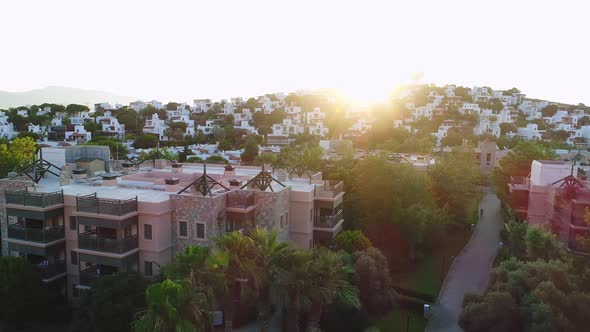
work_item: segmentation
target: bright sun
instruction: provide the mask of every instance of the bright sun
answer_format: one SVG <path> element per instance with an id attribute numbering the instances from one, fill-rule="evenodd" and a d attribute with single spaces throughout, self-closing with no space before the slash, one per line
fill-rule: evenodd
<path id="1" fill-rule="evenodd" d="M 393 90 L 393 86 L 378 86 L 370 83 L 368 84 L 354 84 L 354 86 L 343 87 L 339 89 L 345 96 L 349 98 L 354 102 L 367 105 L 370 104 L 383 103 L 388 101 L 392 90 Z"/>

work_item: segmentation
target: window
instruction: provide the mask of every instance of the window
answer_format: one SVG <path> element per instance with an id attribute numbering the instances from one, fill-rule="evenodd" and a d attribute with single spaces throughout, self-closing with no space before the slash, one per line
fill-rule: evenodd
<path id="1" fill-rule="evenodd" d="M 286 212 L 285 217 L 285 222 L 288 227 L 289 224 L 289 212 Z"/>
<path id="2" fill-rule="evenodd" d="M 71 251 L 71 264 L 74 265 L 78 265 L 78 259 L 77 252 L 73 251 Z"/>
<path id="3" fill-rule="evenodd" d="M 310 209 L 310 223 L 313 223 L 313 209 Z"/>
<path id="4" fill-rule="evenodd" d="M 150 224 L 145 224 L 144 227 L 144 239 L 149 240 L 153 239 L 152 238 L 152 225 Z"/>
<path id="5" fill-rule="evenodd" d="M 280 218 L 280 228 L 282 229 L 284 226 L 283 215 L 281 215 Z"/>
<path id="6" fill-rule="evenodd" d="M 199 239 L 205 239 L 205 224 L 203 223 L 196 223 L 196 237 Z"/>
<path id="7" fill-rule="evenodd" d="M 153 274 L 153 263 L 149 261 L 144 261 L 144 275 L 147 276 L 152 276 Z"/>
<path id="8" fill-rule="evenodd" d="M 491 153 L 487 153 L 486 156 L 486 162 L 489 162 L 487 163 L 491 162 Z"/>
<path id="9" fill-rule="evenodd" d="M 188 236 L 188 231 L 187 222 L 185 221 L 180 221 L 179 224 L 179 237 L 183 237 L 187 238 Z"/>
<path id="10" fill-rule="evenodd" d="M 70 216 L 69 221 L 70 226 L 69 226 L 71 231 L 72 229 L 73 231 L 77 230 L 76 217 L 74 216 Z"/>
<path id="11" fill-rule="evenodd" d="M 91 226 L 89 225 L 84 225 L 84 232 L 88 232 L 91 231 Z"/>

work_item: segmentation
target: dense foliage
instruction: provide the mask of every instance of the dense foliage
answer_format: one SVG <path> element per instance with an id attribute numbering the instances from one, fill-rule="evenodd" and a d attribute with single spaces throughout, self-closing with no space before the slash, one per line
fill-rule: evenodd
<path id="1" fill-rule="evenodd" d="M 130 331 L 131 327 L 130 322 L 134 320 L 136 313 L 142 308 L 146 307 L 145 296 L 145 291 L 148 283 L 141 275 L 132 273 L 119 273 L 112 276 L 105 276 L 98 279 L 93 283 L 91 288 L 82 292 L 79 307 L 76 311 L 69 331 L 103 331 L 107 332 Z"/>

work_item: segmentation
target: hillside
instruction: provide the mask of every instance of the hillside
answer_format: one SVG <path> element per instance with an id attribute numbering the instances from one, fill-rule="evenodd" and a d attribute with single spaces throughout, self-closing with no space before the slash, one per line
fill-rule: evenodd
<path id="1" fill-rule="evenodd" d="M 0 91 L 0 109 L 5 109 L 11 107 L 16 107 L 24 105 L 30 105 L 46 103 L 69 104 L 90 104 L 102 102 L 106 102 L 126 104 L 137 99 L 130 97 L 116 95 L 108 92 L 56 86 L 50 86 L 45 88 L 22 92 L 12 92 Z"/>

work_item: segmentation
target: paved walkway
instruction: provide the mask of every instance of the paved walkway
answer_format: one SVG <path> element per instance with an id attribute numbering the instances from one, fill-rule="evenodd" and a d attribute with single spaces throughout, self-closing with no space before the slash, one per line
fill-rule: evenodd
<path id="1" fill-rule="evenodd" d="M 462 331 L 458 324 L 458 318 L 461 312 L 464 294 L 468 292 L 483 294 L 487 287 L 492 263 L 496 255 L 500 243 L 499 233 L 502 227 L 500 212 L 500 202 L 494 193 L 486 193 L 480 207 L 484 209 L 484 215 L 479 222 L 470 240 L 455 260 L 445 279 L 438 302 L 433 308 L 433 315 L 427 331 L 434 332 L 449 332 Z"/>

